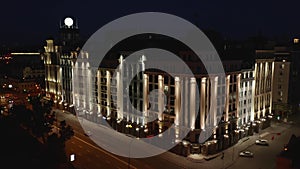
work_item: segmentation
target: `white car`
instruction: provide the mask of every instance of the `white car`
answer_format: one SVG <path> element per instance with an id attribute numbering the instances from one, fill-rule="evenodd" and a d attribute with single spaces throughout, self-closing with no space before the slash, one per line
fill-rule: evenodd
<path id="1" fill-rule="evenodd" d="M 240 152 L 239 156 L 244 157 L 246 157 L 253 158 L 254 154 L 252 152 L 248 151 L 243 151 L 241 152 Z"/>
<path id="2" fill-rule="evenodd" d="M 269 144 L 267 140 L 263 139 L 259 139 L 255 141 L 256 146 L 257 145 L 261 145 L 268 146 Z"/>

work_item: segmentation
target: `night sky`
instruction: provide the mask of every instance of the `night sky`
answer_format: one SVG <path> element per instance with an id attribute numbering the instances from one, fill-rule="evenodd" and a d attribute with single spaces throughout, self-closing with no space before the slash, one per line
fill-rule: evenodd
<path id="1" fill-rule="evenodd" d="M 199 25 L 201 29 L 213 29 L 220 32 L 227 38 L 243 38 L 255 35 L 259 32 L 266 36 L 291 36 L 298 35 L 300 31 L 300 13 L 299 15 L 300 0 L 290 1 L 255 0 L 247 1 L 205 1 L 200 0 L 186 1 L 161 0 L 157 1 L 137 0 L 118 1 L 112 0 L 103 2 L 98 0 L 94 1 L 88 0 L 27 0 L 7 0 L 1 2 L 1 13 L 0 18 L 1 22 L 0 43 L 1 46 L 18 45 L 44 45 L 44 40 L 50 36 L 55 37 L 58 31 L 59 21 L 64 17 L 70 15 L 78 18 L 81 35 L 85 38 L 87 38 L 98 29 L 106 23 L 125 15 L 140 12 L 164 12 L 177 15 Z"/>

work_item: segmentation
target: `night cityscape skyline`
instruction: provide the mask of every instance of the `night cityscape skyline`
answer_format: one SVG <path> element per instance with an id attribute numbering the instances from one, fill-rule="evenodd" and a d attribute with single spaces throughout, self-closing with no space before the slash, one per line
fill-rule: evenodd
<path id="1" fill-rule="evenodd" d="M 0 34 L 1 38 L 1 46 L 16 46 L 29 45 L 37 46 L 50 36 L 57 37 L 57 28 L 61 18 L 69 15 L 78 18 L 82 38 L 86 40 L 90 36 L 98 29 L 110 21 L 122 16 L 139 12 L 163 12 L 173 14 L 188 20 L 197 25 L 202 29 L 211 29 L 221 33 L 226 39 L 245 39 L 248 37 L 255 36 L 260 33 L 265 36 L 270 38 L 283 37 L 291 38 L 299 34 L 300 25 L 297 21 L 297 8 L 300 4 L 299 2 L 295 1 L 287 3 L 283 3 L 278 1 L 271 1 L 231 2 L 191 2 L 187 3 L 178 1 L 165 1 L 161 2 L 157 1 L 139 2 L 141 1 L 119 2 L 115 2 L 111 1 L 104 3 L 92 1 L 54 1 L 48 4 L 44 4 L 37 0 L 25 1 L 27 2 L 12 0 L 14 1 L 7 1 L 2 3 L 2 14 L 0 18 L 3 23 Z"/>
<path id="2" fill-rule="evenodd" d="M 2 3 L 0 42 L 0 135 L 5 141 L 0 146 L 0 167 L 42 169 L 158 169 L 162 168 L 181 169 L 211 168 L 250 169 L 300 169 L 299 147 L 300 139 L 300 22 L 297 22 L 300 2 L 296 1 L 286 3 L 274 1 L 228 2 L 214 2 L 152 1 L 108 2 L 104 3 L 92 1 L 69 0 L 45 2 L 36 0 L 22 1 L 11 0 Z"/>

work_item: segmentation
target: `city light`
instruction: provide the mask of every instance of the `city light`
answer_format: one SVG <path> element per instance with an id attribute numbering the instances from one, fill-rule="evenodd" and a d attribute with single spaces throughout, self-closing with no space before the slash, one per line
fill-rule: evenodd
<path id="1" fill-rule="evenodd" d="M 70 160 L 71 162 L 75 161 L 75 154 L 71 154 L 70 156 Z"/>

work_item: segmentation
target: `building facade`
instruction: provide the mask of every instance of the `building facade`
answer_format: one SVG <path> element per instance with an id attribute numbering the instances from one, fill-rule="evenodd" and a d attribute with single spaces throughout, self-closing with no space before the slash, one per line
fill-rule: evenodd
<path id="1" fill-rule="evenodd" d="M 182 74 L 173 74 L 173 76 L 163 72 L 145 70 L 146 57 L 142 55 L 137 63 L 130 63 L 121 56 L 119 59 L 119 66 L 117 69 L 107 68 L 101 68 L 95 69 L 90 67 L 88 61 L 88 53 L 85 52 L 80 54 L 73 68 L 73 89 L 74 97 L 73 101 L 79 115 L 97 123 L 105 120 L 117 131 L 130 134 L 139 137 L 143 137 L 151 135 L 158 135 L 164 132 L 173 125 L 181 127 L 175 128 L 173 133 L 177 139 L 186 132 L 179 130 L 186 129 L 191 131 L 186 135 L 185 140 L 195 146 L 189 151 L 207 154 L 213 153 L 226 148 L 234 144 L 241 138 L 253 134 L 254 125 L 262 123 L 266 120 L 266 116 L 271 113 L 271 88 L 270 83 L 273 77 L 273 71 L 266 73 L 265 67 L 263 72 L 268 75 L 262 76 L 260 70 L 257 74 L 257 68 L 231 72 L 227 72 L 225 76 L 199 74 L 192 77 Z M 265 90 L 260 90 L 259 93 L 255 93 L 256 81 L 264 81 L 264 84 L 269 84 Z M 273 61 L 257 60 L 256 66 L 264 64 L 267 70 L 272 70 Z M 200 146 L 199 141 L 200 132 L 212 134 L 206 142 Z M 259 103 L 260 109 L 255 109 L 254 103 L 255 98 L 257 100 L 261 99 Z M 199 102 L 196 102 L 196 91 L 199 90 Z M 131 79 L 127 87 L 125 83 Z M 212 133 L 206 132 L 210 130 L 214 131 Z M 93 73 L 97 77 L 92 77 Z"/>
<path id="2" fill-rule="evenodd" d="M 238 125 L 241 126 L 242 126 L 250 122 L 254 121 L 254 91 L 255 87 L 254 74 L 254 70 L 252 69 L 242 69 L 240 75 L 240 79 L 239 98 L 239 120 Z"/>
<path id="3" fill-rule="evenodd" d="M 61 103 L 62 101 L 62 84 L 61 80 L 62 78 L 61 76 L 60 59 L 62 52 L 62 48 L 63 47 L 54 45 L 54 40 L 51 39 L 47 40 L 47 44 L 44 48 L 44 53 L 42 53 L 42 58 L 44 59 L 45 71 L 45 89 L 46 97 L 53 100 L 55 104 L 56 103 Z"/>
<path id="4" fill-rule="evenodd" d="M 60 22 L 60 26 L 59 30 L 60 34 L 60 38 L 56 42 L 52 39 L 46 40 L 47 44 L 44 48 L 45 48 L 44 53 L 41 54 L 44 60 L 45 70 L 45 86 L 46 98 L 53 100 L 56 106 L 63 109 L 71 111 L 73 113 L 75 113 L 74 109 L 73 100 L 74 99 L 72 82 L 73 68 L 79 53 L 79 31 L 78 24 L 76 19 L 72 17 L 65 17 L 63 21 Z"/>
<path id="5" fill-rule="evenodd" d="M 254 119 L 256 123 L 256 132 L 258 132 L 259 128 L 265 128 L 270 125 L 269 123 L 270 121 L 264 122 L 272 116 L 272 92 L 274 73 L 274 58 L 271 59 L 256 59 L 254 74 L 255 74 L 255 81 L 254 102 Z"/>

